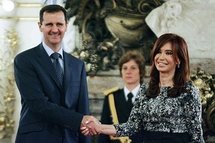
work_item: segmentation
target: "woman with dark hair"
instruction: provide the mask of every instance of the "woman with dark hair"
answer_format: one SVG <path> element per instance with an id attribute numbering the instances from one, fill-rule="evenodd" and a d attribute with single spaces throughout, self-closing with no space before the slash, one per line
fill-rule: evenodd
<path id="1" fill-rule="evenodd" d="M 189 56 L 188 53 L 187 44 L 183 38 L 170 32 L 159 37 L 155 43 L 152 52 L 152 64 L 150 76 L 150 80 L 148 85 L 142 84 L 137 98 L 132 109 L 131 113 L 127 122 L 122 124 L 108 125 L 99 124 L 92 121 L 88 121 L 88 128 L 82 128 L 82 133 L 86 134 L 97 134 L 99 133 L 117 136 L 129 136 L 141 129 L 145 130 L 143 134 L 144 143 L 204 143 L 203 134 L 201 123 L 202 119 L 201 115 L 202 111 L 199 91 L 190 80 Z"/>

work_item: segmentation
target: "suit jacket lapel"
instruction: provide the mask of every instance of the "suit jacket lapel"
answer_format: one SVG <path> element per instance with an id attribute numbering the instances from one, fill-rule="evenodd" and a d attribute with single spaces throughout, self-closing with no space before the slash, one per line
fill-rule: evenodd
<path id="1" fill-rule="evenodd" d="M 56 75 L 55 71 L 54 66 L 53 66 L 50 58 L 43 47 L 41 43 L 39 46 L 40 47 L 35 48 L 39 50 L 35 50 L 38 52 L 38 59 L 41 65 L 44 69 L 44 71 L 48 71 L 47 74 L 50 75 L 50 76 L 55 82 L 60 89 L 62 89 L 62 86 L 59 81 Z"/>
<path id="2" fill-rule="evenodd" d="M 69 59 L 68 55 L 64 52 L 63 51 L 64 55 L 64 79 L 65 91 L 65 93 L 67 89 L 70 82 L 71 76 L 71 71 L 69 71 L 70 69 L 71 64 L 70 66 L 71 62 L 70 63 Z"/>

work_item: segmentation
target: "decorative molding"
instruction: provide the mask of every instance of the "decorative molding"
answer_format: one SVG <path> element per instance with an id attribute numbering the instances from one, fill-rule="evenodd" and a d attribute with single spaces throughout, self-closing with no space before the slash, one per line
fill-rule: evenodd
<path id="1" fill-rule="evenodd" d="M 14 17 L 10 16 L 7 16 L 3 17 L 5 16 L 0 16 L 0 19 L 12 20 L 16 20 L 20 21 L 18 20 L 32 21 L 38 21 L 38 17 L 20 17 L 16 16 Z"/>
<path id="2" fill-rule="evenodd" d="M 29 17 L 15 16 L 0 16 L 0 19 L 14 20 L 18 20 L 19 22 L 19 20 L 30 21 L 38 21 L 38 17 Z M 15 2 L 16 7 L 21 8 L 40 8 L 44 5 L 41 3 L 23 3 Z M 0 2 L 0 4 L 1 6 L 2 2 Z"/>
<path id="3" fill-rule="evenodd" d="M 44 5 L 41 3 L 16 3 L 17 7 L 28 8 L 40 8 Z"/>
<path id="4" fill-rule="evenodd" d="M 29 8 L 37 8 L 38 7 L 39 8 L 43 6 L 43 4 L 41 3 L 23 3 L 15 2 L 16 6 L 16 7 Z M 2 2 L 0 2 L 0 5 L 2 5 Z"/>

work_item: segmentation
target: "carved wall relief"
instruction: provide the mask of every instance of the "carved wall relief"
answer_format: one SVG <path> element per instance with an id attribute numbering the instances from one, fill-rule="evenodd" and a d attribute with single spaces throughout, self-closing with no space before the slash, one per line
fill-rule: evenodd
<path id="1" fill-rule="evenodd" d="M 115 65 L 117 65 L 119 59 L 124 52 L 128 50 L 138 50 L 144 54 L 147 63 L 149 60 L 149 53 L 153 43 L 156 37 L 146 24 L 144 19 L 151 10 L 161 5 L 164 1 L 160 0 L 98 0 L 67 0 L 65 3 L 65 7 L 68 11 L 70 17 L 76 16 L 74 24 L 79 26 L 79 31 L 82 35 L 83 42 L 81 47 L 76 48 L 73 53 L 86 62 L 87 68 L 88 73 L 94 74 L 98 71 L 106 71 L 111 69 L 115 69 Z"/>

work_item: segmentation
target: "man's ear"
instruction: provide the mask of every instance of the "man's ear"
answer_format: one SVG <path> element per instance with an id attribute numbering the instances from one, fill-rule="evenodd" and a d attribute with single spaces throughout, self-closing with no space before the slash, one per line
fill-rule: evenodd
<path id="1" fill-rule="evenodd" d="M 42 32 L 41 29 L 42 24 L 39 22 L 38 21 L 38 26 L 41 32 Z"/>
<path id="2" fill-rule="evenodd" d="M 42 24 L 39 22 L 38 23 L 39 28 L 40 28 Z"/>

